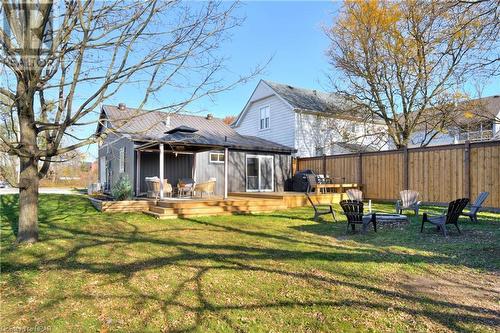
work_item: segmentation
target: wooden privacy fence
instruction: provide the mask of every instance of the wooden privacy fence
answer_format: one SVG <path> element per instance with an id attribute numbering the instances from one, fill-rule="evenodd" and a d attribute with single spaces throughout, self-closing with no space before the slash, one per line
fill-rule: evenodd
<path id="1" fill-rule="evenodd" d="M 364 196 L 371 199 L 396 200 L 399 196 L 399 190 L 410 189 L 420 192 L 420 197 L 422 201 L 445 203 L 457 198 L 466 197 L 474 200 L 481 191 L 488 191 L 490 195 L 485 203 L 486 207 L 500 208 L 500 141 L 469 143 L 421 148 L 415 148 L 366 153 L 324 156 L 308 158 L 299 158 L 294 161 L 294 171 L 299 170 L 311 169 L 318 174 L 327 174 L 331 177 L 344 177 L 346 182 L 356 182 L 363 185 Z"/>

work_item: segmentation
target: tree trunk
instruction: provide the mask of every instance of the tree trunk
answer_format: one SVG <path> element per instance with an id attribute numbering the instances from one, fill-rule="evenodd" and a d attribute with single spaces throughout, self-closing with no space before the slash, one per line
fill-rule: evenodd
<path id="1" fill-rule="evenodd" d="M 38 223 L 37 219 L 38 215 L 39 180 L 38 173 L 38 163 L 36 159 L 32 158 L 20 158 L 20 170 L 19 193 L 19 222 L 18 227 L 17 242 L 35 243 L 38 239 Z"/>
<path id="2" fill-rule="evenodd" d="M 34 92 L 26 88 L 30 85 L 19 80 L 17 87 L 17 106 L 19 118 L 20 130 L 20 141 L 22 149 L 22 154 L 19 159 L 20 163 L 19 186 L 19 214 L 17 242 L 35 243 L 38 239 L 38 196 L 39 186 L 38 163 L 39 159 L 38 155 L 37 132 L 33 107 L 33 102 Z"/>

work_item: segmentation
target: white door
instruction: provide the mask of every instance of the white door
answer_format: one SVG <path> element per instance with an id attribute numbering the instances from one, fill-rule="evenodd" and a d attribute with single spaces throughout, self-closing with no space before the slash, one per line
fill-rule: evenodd
<path id="1" fill-rule="evenodd" d="M 272 192 L 274 189 L 274 157 L 265 155 L 246 155 L 246 192 Z"/>

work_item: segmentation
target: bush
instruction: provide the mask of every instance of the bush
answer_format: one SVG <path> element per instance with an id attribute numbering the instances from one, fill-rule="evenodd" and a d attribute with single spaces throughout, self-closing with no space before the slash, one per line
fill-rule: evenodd
<path id="1" fill-rule="evenodd" d="M 129 179 L 127 174 L 121 174 L 119 179 L 118 181 L 113 187 L 111 192 L 113 197 L 118 201 L 130 199 L 132 198 L 132 192 L 133 194 L 132 186 Z"/>

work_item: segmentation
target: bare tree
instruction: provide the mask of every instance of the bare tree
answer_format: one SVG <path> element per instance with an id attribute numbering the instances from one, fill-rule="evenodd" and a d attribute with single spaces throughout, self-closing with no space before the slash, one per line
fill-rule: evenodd
<path id="1" fill-rule="evenodd" d="M 385 2 L 363 0 L 365 1 L 346 1 L 334 25 L 325 30 L 332 43 L 327 53 L 331 64 L 341 75 L 341 79 L 331 76 L 336 91 L 360 109 L 384 121 L 390 138 L 398 148 L 407 145 L 413 133 L 424 128 L 427 142 L 438 133 L 445 130 L 457 111 L 455 107 L 464 95 L 460 89 L 471 77 L 484 73 L 491 75 L 495 72 L 494 67 L 498 65 L 498 39 L 499 31 L 498 20 L 498 6 L 490 4 L 497 1 L 405 1 Z"/>
<path id="2" fill-rule="evenodd" d="M 223 122 L 228 125 L 230 125 L 235 121 L 237 117 L 233 115 L 228 115 L 223 118 Z"/>
<path id="3" fill-rule="evenodd" d="M 233 15 L 236 3 L 125 0 L 100 1 L 84 0 L 53 1 L 49 0 L 2 0 L 0 13 L 5 23 L 0 28 L 0 60 L 2 77 L 0 89 L 0 102 L 8 108 L 5 126 L 9 134 L 0 133 L 3 151 L 20 159 L 19 189 L 19 225 L 17 237 L 18 242 L 35 242 L 38 238 L 37 213 L 39 180 L 46 174 L 54 157 L 95 142 L 101 138 L 96 136 L 80 137 L 80 128 L 96 121 L 100 103 L 112 97 L 127 87 L 142 95 L 139 109 L 154 101 L 156 108 L 176 112 L 191 102 L 223 91 L 242 81 L 245 77 L 236 78 L 231 82 L 222 79 L 225 60 L 219 49 L 231 30 L 242 21 Z M 174 99 L 172 92 L 182 97 Z M 63 141 L 64 136 L 71 140 Z"/>

